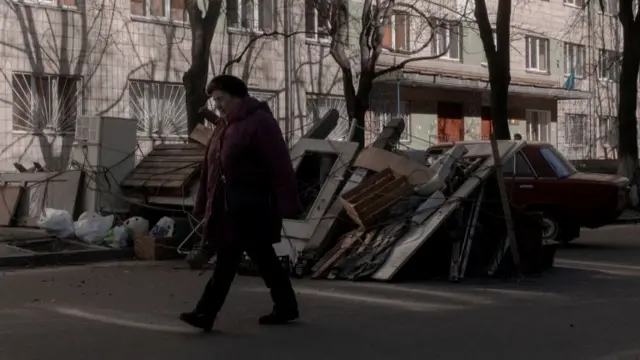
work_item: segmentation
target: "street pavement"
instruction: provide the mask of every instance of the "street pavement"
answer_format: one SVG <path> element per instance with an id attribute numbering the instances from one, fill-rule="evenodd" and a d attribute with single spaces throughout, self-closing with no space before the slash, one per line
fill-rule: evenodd
<path id="1" fill-rule="evenodd" d="M 294 282 L 301 304 L 302 319 L 298 324 L 273 328 L 258 327 L 256 318 L 270 309 L 269 295 L 258 278 L 239 276 L 213 333 L 202 334 L 177 322 L 177 314 L 192 308 L 206 280 L 180 263 L 117 263 L 86 266 L 7 271 L 0 273 L 0 360 L 81 360 L 256 359 L 337 360 L 341 359 L 394 360 L 414 359 L 605 360 L 640 359 L 640 244 L 640 224 L 583 232 L 581 238 L 559 251 L 555 268 L 542 276 L 513 282 L 467 280 L 462 283 L 433 282 L 392 284 L 301 280 Z"/>

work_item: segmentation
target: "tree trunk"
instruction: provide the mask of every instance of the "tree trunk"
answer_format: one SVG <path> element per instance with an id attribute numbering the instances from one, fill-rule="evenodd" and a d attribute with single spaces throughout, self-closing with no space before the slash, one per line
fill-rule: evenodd
<path id="1" fill-rule="evenodd" d="M 508 104 L 510 77 L 509 70 L 505 71 L 501 63 L 498 59 L 495 59 L 489 71 L 489 76 L 491 91 L 491 105 L 493 132 L 498 140 L 507 140 L 511 139 L 510 131 L 508 123 Z"/>
<path id="2" fill-rule="evenodd" d="M 187 117 L 188 133 L 190 134 L 197 125 L 203 123 L 204 119 L 199 113 L 199 109 L 206 105 L 207 98 L 204 90 L 207 84 L 209 69 L 210 48 L 221 7 L 221 1 L 211 1 L 204 20 L 194 1 L 188 8 L 192 36 L 191 65 L 187 71 L 183 74 L 183 83 L 185 87 L 185 96 Z"/>
<path id="3" fill-rule="evenodd" d="M 622 67 L 620 75 L 619 89 L 618 120 L 619 131 L 618 132 L 619 142 L 618 155 L 619 153 L 618 174 L 627 177 L 630 181 L 636 192 L 640 189 L 640 178 L 638 173 L 639 169 L 637 137 L 637 119 L 636 115 L 637 105 L 638 87 L 637 83 L 640 67 L 640 49 L 633 36 L 632 31 L 625 31 L 622 58 Z M 640 29 L 640 26 L 632 24 L 632 27 L 636 27 Z"/>

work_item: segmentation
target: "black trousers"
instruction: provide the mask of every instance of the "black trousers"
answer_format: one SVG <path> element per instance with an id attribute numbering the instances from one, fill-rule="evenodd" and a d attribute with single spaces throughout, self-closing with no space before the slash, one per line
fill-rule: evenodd
<path id="1" fill-rule="evenodd" d="M 206 286 L 201 298 L 196 307 L 196 311 L 215 317 L 222 307 L 225 301 L 243 255 L 245 251 L 258 268 L 259 272 L 270 292 L 274 304 L 273 311 L 286 313 L 297 312 L 297 300 L 289 276 L 278 259 L 272 244 L 263 240 L 241 241 L 221 247 L 217 253 L 217 259 L 214 271 Z"/>

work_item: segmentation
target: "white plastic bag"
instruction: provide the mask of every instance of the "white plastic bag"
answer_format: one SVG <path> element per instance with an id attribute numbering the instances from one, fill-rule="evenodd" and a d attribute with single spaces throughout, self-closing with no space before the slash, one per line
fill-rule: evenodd
<path id="1" fill-rule="evenodd" d="M 141 217 L 131 217 L 124 222 L 124 226 L 125 226 L 133 231 L 133 236 L 143 236 L 148 235 L 149 231 L 149 221 Z"/>
<path id="2" fill-rule="evenodd" d="M 165 217 L 161 218 L 151 230 L 150 235 L 157 238 L 167 237 L 171 237 L 173 235 L 175 224 L 174 220 L 170 218 L 165 216 Z"/>
<path id="3" fill-rule="evenodd" d="M 102 242 L 113 224 L 114 215 L 102 216 L 94 212 L 86 212 L 82 214 L 74 224 L 75 232 L 76 237 L 90 244 L 98 244 Z"/>
<path id="4" fill-rule="evenodd" d="M 46 208 L 41 213 L 37 225 L 48 233 L 61 238 L 71 237 L 74 233 L 74 224 L 71 215 L 65 210 L 61 210 L 50 208 Z"/>
<path id="5" fill-rule="evenodd" d="M 125 226 L 121 225 L 114 227 L 108 231 L 104 239 L 104 243 L 108 246 L 112 248 L 123 248 L 127 246 L 127 242 L 129 238 L 131 230 Z"/>

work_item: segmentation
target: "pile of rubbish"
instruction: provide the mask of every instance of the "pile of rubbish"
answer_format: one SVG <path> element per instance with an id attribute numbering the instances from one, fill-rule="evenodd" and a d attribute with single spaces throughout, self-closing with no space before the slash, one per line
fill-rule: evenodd
<path id="1" fill-rule="evenodd" d="M 95 212 L 83 212 L 75 222 L 67 210 L 46 208 L 42 211 L 38 226 L 52 236 L 62 239 L 68 239 L 75 238 L 90 245 L 117 248 L 133 247 L 134 239 L 145 236 L 150 236 L 158 238 L 166 238 L 173 236 L 175 225 L 174 220 L 168 217 L 163 217 L 149 230 L 149 221 L 141 217 L 132 217 L 116 225 L 114 215 L 108 215 L 104 216 Z"/>

